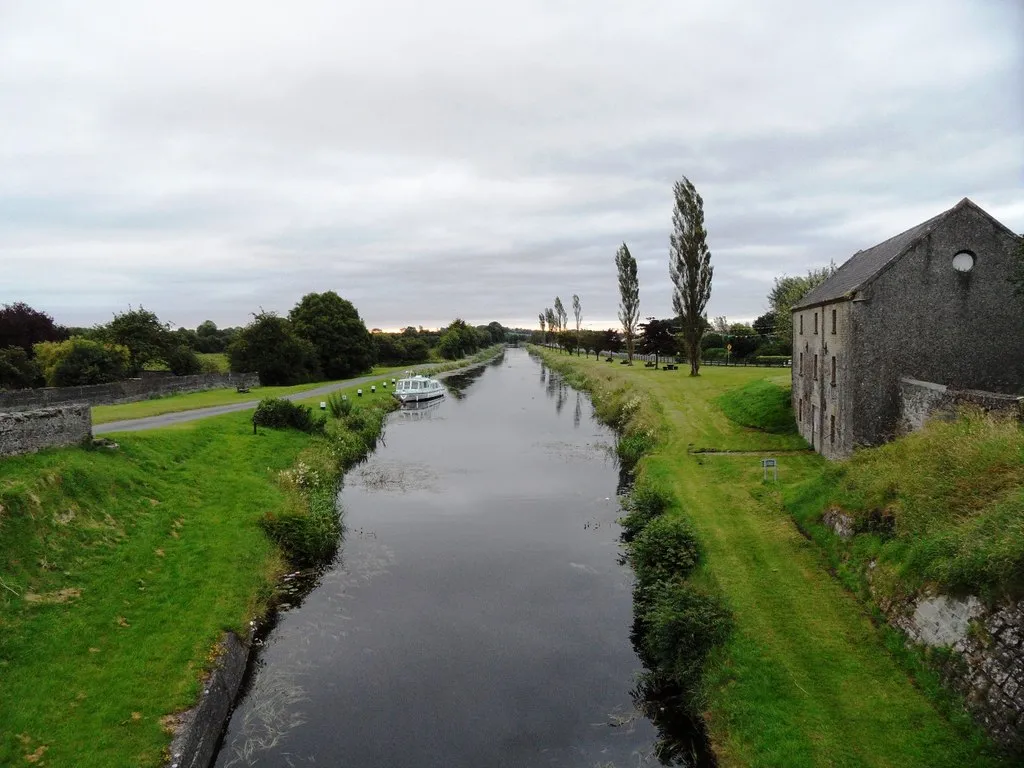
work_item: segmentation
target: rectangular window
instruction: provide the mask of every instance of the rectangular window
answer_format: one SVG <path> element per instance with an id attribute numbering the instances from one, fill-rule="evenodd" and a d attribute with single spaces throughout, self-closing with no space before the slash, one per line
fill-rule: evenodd
<path id="1" fill-rule="evenodd" d="M 814 356 L 814 367 L 813 376 L 814 380 L 818 380 L 818 356 L 816 353 Z"/>
<path id="2" fill-rule="evenodd" d="M 800 351 L 799 358 L 799 375 L 804 375 L 804 353 Z"/>
<path id="3" fill-rule="evenodd" d="M 814 312 L 814 335 L 818 334 L 818 312 Z"/>
<path id="4" fill-rule="evenodd" d="M 799 329 L 800 334 L 804 334 L 804 317 L 801 313 L 799 320 L 799 325 L 800 331 Z"/>
<path id="5" fill-rule="evenodd" d="M 837 321 L 837 310 L 832 308 L 831 315 L 831 333 L 836 335 Z"/>
<path id="6" fill-rule="evenodd" d="M 803 416 L 803 397 L 798 402 L 798 420 L 802 422 Z"/>
<path id="7" fill-rule="evenodd" d="M 835 415 L 830 415 L 830 442 L 833 443 L 835 442 Z"/>
<path id="8" fill-rule="evenodd" d="M 831 362 L 831 386 L 836 386 L 836 357 L 832 355 Z"/>

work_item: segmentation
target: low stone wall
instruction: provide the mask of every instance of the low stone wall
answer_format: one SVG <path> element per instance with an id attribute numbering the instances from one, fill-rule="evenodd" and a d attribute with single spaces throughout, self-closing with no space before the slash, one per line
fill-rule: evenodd
<path id="1" fill-rule="evenodd" d="M 943 385 L 906 378 L 900 378 L 900 429 L 903 434 L 920 429 L 928 419 L 934 416 L 953 415 L 958 407 L 966 405 L 976 406 L 987 412 L 1002 414 L 1024 420 L 1024 397 L 973 390 L 952 390 Z"/>
<path id="2" fill-rule="evenodd" d="M 33 452 L 46 448 L 79 444 L 91 438 L 91 408 L 83 403 L 57 407 L 0 414 L 0 457 Z"/>
<path id="3" fill-rule="evenodd" d="M 202 374 L 190 376 L 166 376 L 132 379 L 106 384 L 59 388 L 45 388 L 0 392 L 0 411 L 18 411 L 72 403 L 84 403 L 96 405 L 132 402 L 167 395 L 189 393 L 221 388 L 242 386 L 250 388 L 259 386 L 258 374 L 252 373 L 228 373 L 224 374 Z"/>
<path id="4" fill-rule="evenodd" d="M 992 738 L 1015 756 L 1024 756 L 1024 600 L 1005 602 L 987 608 L 974 596 L 960 598 L 943 595 L 924 595 L 911 604 L 884 607 L 891 623 L 899 627 L 913 641 L 932 647 L 946 647 L 955 652 L 941 669 L 947 684 L 964 695 L 968 707 Z"/>
<path id="5" fill-rule="evenodd" d="M 216 662 L 205 684 L 198 704 L 191 709 L 178 715 L 172 724 L 175 734 L 170 749 L 170 768 L 208 768 L 212 763 L 221 734 L 227 722 L 242 685 L 251 649 L 251 642 L 239 638 L 234 632 L 227 632 L 220 646 Z"/>

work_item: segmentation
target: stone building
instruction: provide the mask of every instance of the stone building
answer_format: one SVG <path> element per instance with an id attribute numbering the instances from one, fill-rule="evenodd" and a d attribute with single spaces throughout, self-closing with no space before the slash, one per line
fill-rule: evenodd
<path id="1" fill-rule="evenodd" d="M 907 377 L 957 388 L 1019 394 L 1024 388 L 1024 307 L 1009 281 L 1019 237 L 967 198 L 949 210 L 869 249 L 857 252 L 830 278 L 804 296 L 793 308 L 794 342 L 792 368 L 793 409 L 802 436 L 827 458 L 847 457 L 856 446 L 881 444 L 895 435 L 898 425 L 900 377 Z"/>

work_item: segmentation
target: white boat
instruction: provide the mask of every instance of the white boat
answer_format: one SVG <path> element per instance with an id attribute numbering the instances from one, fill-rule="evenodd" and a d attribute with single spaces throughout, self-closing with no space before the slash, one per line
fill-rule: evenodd
<path id="1" fill-rule="evenodd" d="M 397 382 L 393 391 L 393 396 L 402 403 L 417 403 L 445 396 L 445 390 L 439 381 L 422 375 L 416 375 L 403 378 Z"/>

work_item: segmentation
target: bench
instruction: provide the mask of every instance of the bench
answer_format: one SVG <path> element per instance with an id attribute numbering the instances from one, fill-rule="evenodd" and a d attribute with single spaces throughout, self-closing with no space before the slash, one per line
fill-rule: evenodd
<path id="1" fill-rule="evenodd" d="M 236 386 L 236 392 L 242 394 L 246 394 L 250 392 L 249 386 L 241 385 Z"/>

